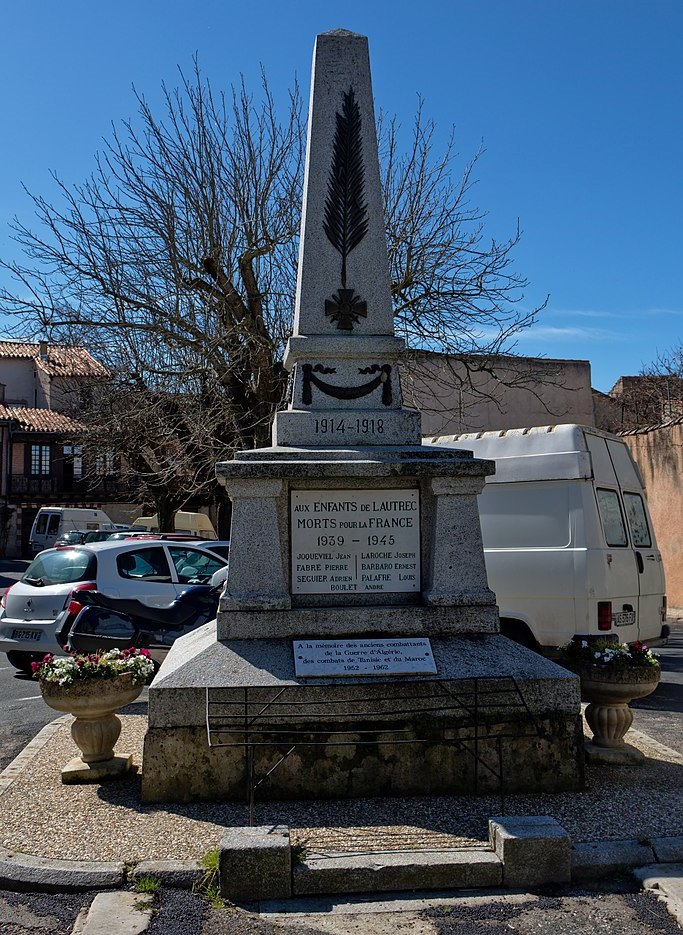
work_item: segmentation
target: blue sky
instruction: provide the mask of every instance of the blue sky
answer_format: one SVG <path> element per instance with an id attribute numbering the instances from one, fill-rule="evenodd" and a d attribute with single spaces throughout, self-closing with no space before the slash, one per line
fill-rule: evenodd
<path id="1" fill-rule="evenodd" d="M 531 280 L 525 303 L 532 306 L 550 295 L 549 306 L 536 327 L 519 337 L 517 350 L 523 354 L 591 360 L 594 386 L 607 391 L 620 374 L 632 374 L 683 336 L 683 263 L 681 258 L 683 127 L 681 110 L 683 77 L 683 4 L 678 0 L 421 0 L 348 0 L 344 3 L 206 0 L 200 5 L 176 0 L 124 0 L 103 4 L 73 0 L 29 0 L 4 6 L 0 46 L 0 256 L 14 255 L 7 227 L 13 214 L 29 220 L 32 210 L 21 184 L 47 197 L 54 193 L 50 169 L 70 183 L 84 179 L 111 123 L 134 115 L 133 84 L 154 103 L 162 81 L 175 85 L 178 65 L 189 71 L 194 53 L 215 87 L 228 86 L 242 74 L 255 87 L 262 62 L 274 87 L 286 88 L 296 73 L 307 97 L 314 34 L 340 25 L 369 35 L 376 105 L 410 122 L 419 92 L 445 135 L 453 124 L 463 165 L 483 140 L 486 150 L 479 166 L 474 202 L 488 210 L 487 234 L 500 239 L 510 235 L 519 220 L 525 236 L 516 254 L 516 269 Z"/>

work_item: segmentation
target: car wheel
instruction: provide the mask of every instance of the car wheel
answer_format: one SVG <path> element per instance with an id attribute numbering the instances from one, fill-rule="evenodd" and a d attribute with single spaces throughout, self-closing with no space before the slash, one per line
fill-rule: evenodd
<path id="1" fill-rule="evenodd" d="M 540 647 L 527 625 L 521 621 L 501 618 L 500 625 L 500 631 L 502 635 L 537 653 L 541 653 Z"/>
<path id="2" fill-rule="evenodd" d="M 46 653 L 35 653 L 16 651 L 7 652 L 7 657 L 10 664 L 23 673 L 32 675 L 31 663 L 42 661 Z"/>

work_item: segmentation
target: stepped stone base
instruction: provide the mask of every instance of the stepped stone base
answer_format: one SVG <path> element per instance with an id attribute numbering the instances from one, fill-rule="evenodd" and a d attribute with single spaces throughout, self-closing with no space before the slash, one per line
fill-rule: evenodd
<path id="1" fill-rule="evenodd" d="M 499 635 L 432 637 L 432 646 L 439 676 L 343 679 L 296 679 L 290 639 L 216 641 L 215 623 L 178 639 L 149 691 L 149 728 L 145 742 L 142 795 L 146 802 L 209 800 L 246 800 L 249 789 L 246 739 L 253 743 L 254 778 L 260 779 L 293 745 L 294 749 L 257 790 L 259 799 L 343 798 L 382 795 L 456 794 L 499 791 L 501 772 L 505 791 L 566 791 L 583 787 L 583 744 L 578 677 Z M 478 694 L 476 728 L 473 714 L 475 689 Z M 249 733 L 243 734 L 245 712 L 249 719 Z M 207 699 L 209 703 L 210 747 L 207 728 Z"/>

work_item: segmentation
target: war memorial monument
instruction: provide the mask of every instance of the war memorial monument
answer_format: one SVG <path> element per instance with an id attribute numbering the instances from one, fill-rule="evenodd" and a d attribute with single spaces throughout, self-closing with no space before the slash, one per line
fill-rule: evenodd
<path id="1" fill-rule="evenodd" d="M 259 798 L 280 799 L 578 789 L 583 783 L 583 742 L 577 677 L 500 635 L 495 597 L 487 584 L 476 497 L 495 465 L 462 451 L 421 445 L 420 412 L 403 406 L 398 363 L 404 342 L 394 334 L 367 39 L 342 29 L 317 36 L 314 56 L 295 319 L 284 362 L 291 375 L 290 401 L 274 418 L 272 447 L 240 452 L 215 468 L 233 503 L 229 573 L 216 622 L 177 640 L 149 692 L 149 725 L 143 759 L 143 798 L 149 802 Z"/>

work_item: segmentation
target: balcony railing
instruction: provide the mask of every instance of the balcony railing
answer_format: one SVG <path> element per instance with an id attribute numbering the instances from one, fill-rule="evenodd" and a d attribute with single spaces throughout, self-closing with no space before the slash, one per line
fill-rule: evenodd
<path id="1" fill-rule="evenodd" d="M 12 474 L 10 478 L 10 495 L 20 495 L 40 498 L 70 495 L 100 499 L 108 497 L 119 497 L 130 495 L 135 489 L 137 485 L 136 478 L 129 476 L 122 477 L 114 476 L 107 476 L 78 479 L 62 479 L 46 476 L 32 476 Z"/>

